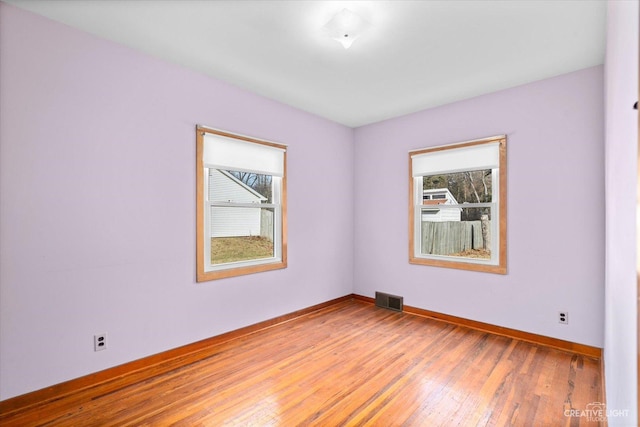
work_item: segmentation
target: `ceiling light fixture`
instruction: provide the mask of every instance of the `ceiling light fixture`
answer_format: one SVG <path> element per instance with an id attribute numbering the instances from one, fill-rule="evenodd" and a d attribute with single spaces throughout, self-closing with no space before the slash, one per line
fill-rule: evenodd
<path id="1" fill-rule="evenodd" d="M 326 34 L 331 38 L 339 42 L 346 49 L 348 49 L 356 39 L 362 35 L 369 27 L 370 23 L 355 13 L 345 8 L 333 17 L 323 28 Z"/>

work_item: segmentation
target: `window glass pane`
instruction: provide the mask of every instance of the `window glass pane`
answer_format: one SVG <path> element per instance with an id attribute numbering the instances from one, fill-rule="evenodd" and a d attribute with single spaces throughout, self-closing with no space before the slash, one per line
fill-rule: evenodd
<path id="1" fill-rule="evenodd" d="M 428 208 L 420 208 L 420 219 L 421 229 L 420 252 L 424 255 L 440 255 L 491 260 L 491 236 L 492 222 L 491 208 L 447 208 L 443 206 L 438 209 Z"/>
<path id="2" fill-rule="evenodd" d="M 422 180 L 423 182 L 423 200 L 427 200 L 432 199 L 429 204 L 442 204 L 485 203 L 492 202 L 492 169 L 480 170 L 424 176 Z"/>
<path id="3" fill-rule="evenodd" d="M 254 203 L 273 203 L 273 177 L 268 175 L 237 171 L 214 169 L 208 169 L 208 176 L 209 200 L 213 202 Z"/>
<path id="4" fill-rule="evenodd" d="M 212 206 L 210 213 L 211 224 L 210 228 L 211 264 L 220 264 L 232 262 L 271 258 L 275 257 L 274 246 L 274 219 L 275 213 L 273 208 L 231 207 L 224 207 Z"/>

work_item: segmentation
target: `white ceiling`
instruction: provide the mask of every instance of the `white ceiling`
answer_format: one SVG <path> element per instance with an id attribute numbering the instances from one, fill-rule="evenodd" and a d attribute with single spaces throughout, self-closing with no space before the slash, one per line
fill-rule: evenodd
<path id="1" fill-rule="evenodd" d="M 226 81 L 251 91 L 352 127 L 358 126 L 601 64 L 604 60 L 606 2 L 601 0 L 403 1 L 301 1 L 83 0 L 3 0 L 8 3 Z M 322 34 L 321 27 L 346 6 L 373 24 L 348 50 Z"/>

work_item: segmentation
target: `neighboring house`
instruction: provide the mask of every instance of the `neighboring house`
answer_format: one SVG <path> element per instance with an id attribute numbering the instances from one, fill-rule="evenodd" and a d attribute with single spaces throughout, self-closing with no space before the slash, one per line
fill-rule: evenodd
<path id="1" fill-rule="evenodd" d="M 229 207 L 213 207 L 210 217 L 211 237 L 261 236 L 261 209 L 233 206 Z M 213 202 L 247 203 L 254 204 L 260 204 L 268 199 L 260 194 L 228 172 L 216 169 L 209 169 L 209 200 Z"/>
<path id="2" fill-rule="evenodd" d="M 423 190 L 423 205 L 432 206 L 434 207 L 429 209 L 423 208 L 422 211 L 422 221 L 440 222 L 449 221 L 460 221 L 462 208 L 440 209 L 437 207 L 440 205 L 457 205 L 458 203 L 452 193 L 446 188 L 441 188 L 439 189 L 433 189 Z"/>

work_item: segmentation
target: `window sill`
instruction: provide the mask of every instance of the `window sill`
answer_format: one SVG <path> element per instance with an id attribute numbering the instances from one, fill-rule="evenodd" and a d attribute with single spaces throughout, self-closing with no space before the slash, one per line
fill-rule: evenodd
<path id="1" fill-rule="evenodd" d="M 219 279 L 245 275 L 266 271 L 281 269 L 287 268 L 287 261 L 278 260 L 273 262 L 257 264 L 241 267 L 228 268 L 202 272 L 198 272 L 196 280 L 198 282 L 202 282 Z"/>
<path id="2" fill-rule="evenodd" d="M 410 256 L 409 261 L 410 264 L 423 265 L 438 267 L 461 269 L 465 270 L 476 271 L 507 275 L 506 262 L 501 265 L 497 265 L 477 262 L 453 261 L 443 259 L 425 258 Z"/>

